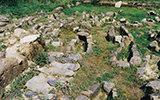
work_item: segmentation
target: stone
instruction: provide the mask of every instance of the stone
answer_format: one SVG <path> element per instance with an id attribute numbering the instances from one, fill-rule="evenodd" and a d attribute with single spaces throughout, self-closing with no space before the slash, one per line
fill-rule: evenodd
<path id="1" fill-rule="evenodd" d="M 0 82 L 1 86 L 0 84 L 0 91 L 11 82 L 14 78 L 28 67 L 27 59 L 23 56 L 20 56 L 22 60 L 22 62 L 20 63 L 18 63 L 18 60 L 13 57 L 9 57 L 1 59 L 0 66 L 0 80 L 1 78 Z"/>
<path id="2" fill-rule="evenodd" d="M 2 32 L 6 31 L 2 28 L 0 28 L 0 33 L 4 33 Z"/>
<path id="3" fill-rule="evenodd" d="M 20 38 L 20 42 L 21 44 L 34 42 L 36 40 L 41 36 L 38 34 L 36 35 L 30 35 L 25 37 L 21 39 Z"/>
<path id="4" fill-rule="evenodd" d="M 42 93 L 49 93 L 50 89 L 51 91 L 51 86 L 47 83 L 48 79 L 46 78 L 44 74 L 40 73 L 39 75 L 34 77 L 28 81 L 25 85 L 27 88 L 35 92 Z"/>
<path id="5" fill-rule="evenodd" d="M 60 77 L 57 81 L 57 82 L 66 83 L 67 81 L 67 83 L 73 80 L 73 77 L 68 78 L 66 77 Z"/>
<path id="6" fill-rule="evenodd" d="M 57 42 L 58 41 L 53 41 L 52 44 L 54 46 L 60 46 L 60 42 L 59 41 Z"/>
<path id="7" fill-rule="evenodd" d="M 87 21 L 82 21 L 80 24 L 81 27 L 80 28 L 86 27 L 87 29 L 91 29 L 92 27 L 92 25 Z"/>
<path id="8" fill-rule="evenodd" d="M 36 96 L 38 94 L 35 94 L 35 93 L 31 91 L 27 91 L 25 94 L 25 95 L 27 98 L 31 98 L 32 96 Z"/>
<path id="9" fill-rule="evenodd" d="M 65 57 L 61 57 L 61 58 L 57 60 L 60 61 L 64 63 L 65 62 L 70 62 L 70 64 L 73 60 L 69 58 Z"/>
<path id="10" fill-rule="evenodd" d="M 116 34 L 115 31 L 114 26 L 112 26 L 109 30 L 108 35 L 107 36 L 109 41 L 113 40 Z"/>
<path id="11" fill-rule="evenodd" d="M 68 58 L 75 60 L 73 61 L 79 61 L 77 60 L 81 61 L 83 59 L 81 55 L 79 54 L 70 54 L 69 53 Z"/>
<path id="12" fill-rule="evenodd" d="M 101 22 L 100 22 L 96 20 L 95 23 L 95 25 L 98 26 L 96 27 L 101 26 Z"/>
<path id="13" fill-rule="evenodd" d="M 111 82 L 109 82 L 103 81 L 103 88 L 107 93 L 108 94 L 109 94 L 111 90 L 115 87 L 115 84 Z"/>
<path id="14" fill-rule="evenodd" d="M 122 23 L 124 23 L 128 20 L 125 18 L 121 18 L 120 21 Z"/>
<path id="15" fill-rule="evenodd" d="M 56 14 L 53 14 L 54 18 L 58 20 L 60 19 L 60 17 L 58 13 L 54 13 Z"/>
<path id="16" fill-rule="evenodd" d="M 66 68 L 60 68 L 52 67 L 46 68 L 48 67 L 41 67 L 43 68 L 39 68 L 38 70 L 46 74 L 56 74 L 54 73 L 59 74 L 66 76 L 74 76 L 74 72 L 73 71 Z"/>
<path id="17" fill-rule="evenodd" d="M 79 96 L 74 100 L 90 100 L 88 97 L 81 95 Z"/>
<path id="18" fill-rule="evenodd" d="M 160 22 L 160 18 L 158 16 L 156 17 L 155 18 L 156 22 Z"/>
<path id="19" fill-rule="evenodd" d="M 150 100 L 160 100 L 160 92 L 156 92 L 158 93 L 154 93 L 150 94 Z"/>
<path id="20" fill-rule="evenodd" d="M 39 98 L 45 100 L 57 100 L 57 98 L 53 95 L 55 94 L 47 94 L 43 95 L 40 95 Z"/>
<path id="21" fill-rule="evenodd" d="M 78 32 L 77 35 L 84 36 L 88 36 L 90 34 L 86 32 Z"/>
<path id="22" fill-rule="evenodd" d="M 147 86 L 145 87 L 150 87 L 155 90 L 159 90 L 160 88 L 160 80 L 154 80 L 156 81 L 151 81 L 145 85 Z"/>
<path id="23" fill-rule="evenodd" d="M 19 28 L 18 28 L 14 30 L 13 36 L 20 37 L 22 34 L 26 34 L 28 32 L 26 30 Z"/>
<path id="24" fill-rule="evenodd" d="M 109 16 L 114 16 L 114 12 L 106 12 L 106 15 Z"/>
<path id="25" fill-rule="evenodd" d="M 116 8 L 120 8 L 122 4 L 122 1 L 118 1 L 120 2 L 116 2 L 115 5 Z"/>
<path id="26" fill-rule="evenodd" d="M 74 71 L 78 71 L 76 70 L 80 69 L 80 67 L 81 67 L 79 63 L 78 62 L 75 64 Z"/>
<path id="27" fill-rule="evenodd" d="M 15 44 L 17 42 L 17 38 L 15 37 L 10 37 L 9 40 L 8 40 L 11 45 Z"/>
<path id="28" fill-rule="evenodd" d="M 55 58 L 53 57 L 49 57 L 51 56 L 47 57 L 50 62 L 56 61 L 55 60 Z"/>
<path id="29" fill-rule="evenodd" d="M 65 54 L 62 52 L 57 52 L 51 51 L 47 54 L 54 57 L 61 57 Z"/>
<path id="30" fill-rule="evenodd" d="M 114 55 L 110 57 L 108 61 L 111 62 L 116 62 L 117 60 L 116 56 Z"/>
<path id="31" fill-rule="evenodd" d="M 55 11 L 59 11 L 65 9 L 62 7 L 58 7 L 53 10 Z"/>
<path id="32" fill-rule="evenodd" d="M 112 96 L 113 98 L 117 98 L 118 97 L 117 90 L 115 87 L 112 91 Z"/>
<path id="33" fill-rule="evenodd" d="M 141 64 L 142 59 L 138 56 L 134 56 L 129 60 L 131 61 L 129 61 L 131 65 L 135 65 L 136 66 Z"/>
<path id="34" fill-rule="evenodd" d="M 117 67 L 130 67 L 130 64 L 128 62 L 124 61 L 117 61 L 116 64 L 117 62 Z"/>
<path id="35" fill-rule="evenodd" d="M 99 90 L 100 91 L 101 86 L 98 82 L 97 84 L 93 84 L 93 85 L 88 87 L 89 90 L 93 92 L 92 93 L 91 97 L 93 97 L 98 94 Z"/>
<path id="36" fill-rule="evenodd" d="M 81 94 L 87 96 L 87 97 L 91 97 L 92 93 L 93 92 L 89 90 L 87 91 L 82 91 Z"/>
<path id="37" fill-rule="evenodd" d="M 119 36 L 115 36 L 115 42 L 121 43 L 122 36 L 120 34 Z"/>
<path id="38" fill-rule="evenodd" d="M 144 74 L 146 72 L 146 68 L 144 67 L 140 67 L 138 68 L 137 69 L 137 74 Z"/>
<path id="39" fill-rule="evenodd" d="M 148 15 L 157 15 L 159 14 L 154 11 L 148 11 L 148 13 L 147 11 Z"/>
<path id="40" fill-rule="evenodd" d="M 54 86 L 55 88 L 57 81 L 56 79 L 53 80 L 48 80 L 47 82 L 50 86 Z"/>
<path id="41" fill-rule="evenodd" d="M 89 43 L 87 49 L 86 53 L 87 52 L 88 53 L 92 53 L 93 52 L 92 45 L 93 44 Z"/>
<path id="42" fill-rule="evenodd" d="M 71 100 L 71 96 L 65 95 L 64 95 L 59 99 L 62 100 Z"/>
<path id="43" fill-rule="evenodd" d="M 157 41 L 155 39 L 154 42 L 153 40 L 149 46 L 152 47 L 150 48 L 156 51 L 157 52 L 159 52 L 160 49 Z"/>
<path id="44" fill-rule="evenodd" d="M 0 22 L 0 27 L 6 26 L 8 23 L 9 22 Z"/>

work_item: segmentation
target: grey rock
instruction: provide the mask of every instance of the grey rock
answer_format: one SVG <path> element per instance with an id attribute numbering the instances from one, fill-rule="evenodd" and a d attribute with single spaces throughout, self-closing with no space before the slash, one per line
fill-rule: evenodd
<path id="1" fill-rule="evenodd" d="M 156 81 L 151 81 L 148 83 L 147 83 L 146 87 L 150 87 L 155 90 L 159 90 L 160 88 L 160 80 L 154 80 Z"/>
<path id="2" fill-rule="evenodd" d="M 137 74 L 144 74 L 146 72 L 146 68 L 144 67 L 139 67 L 141 68 L 137 68 Z"/>
<path id="3" fill-rule="evenodd" d="M 150 48 L 156 51 L 157 52 L 159 52 L 160 49 L 157 41 L 155 40 L 154 42 L 153 40 L 149 46 L 152 47 Z"/>
<path id="4" fill-rule="evenodd" d="M 115 87 L 115 84 L 111 82 L 109 82 L 103 81 L 103 88 L 107 93 L 108 94 L 109 94 L 111 90 Z"/>
<path id="5" fill-rule="evenodd" d="M 69 53 L 68 58 L 72 59 L 76 61 L 81 61 L 83 59 L 81 55 L 79 54 L 70 54 Z"/>
<path id="6" fill-rule="evenodd" d="M 121 43 L 122 36 L 120 34 L 119 36 L 115 36 L 115 42 Z"/>
<path id="7" fill-rule="evenodd" d="M 130 63 L 131 65 L 135 65 L 136 66 L 141 64 L 142 59 L 138 56 L 134 56 L 130 59 Z"/>
<path id="8" fill-rule="evenodd" d="M 92 93 L 93 92 L 89 90 L 87 91 L 81 91 L 81 94 L 87 96 L 87 97 L 91 97 Z"/>
<path id="9" fill-rule="evenodd" d="M 68 78 L 66 77 L 60 77 L 57 81 L 57 82 L 66 83 L 66 82 L 69 83 L 72 79 L 73 81 L 73 77 Z"/>
<path id="10" fill-rule="evenodd" d="M 59 99 L 62 100 L 71 100 L 71 96 L 65 95 L 64 95 Z"/>
<path id="11" fill-rule="evenodd" d="M 47 82 L 50 86 L 54 86 L 55 88 L 57 81 L 55 80 L 48 80 Z"/>
<path id="12" fill-rule="evenodd" d="M 130 67 L 130 64 L 126 61 L 117 61 L 116 64 L 117 62 L 117 67 Z"/>
<path id="13" fill-rule="evenodd" d="M 92 45 L 93 44 L 89 43 L 87 49 L 86 53 L 87 52 L 88 53 L 92 53 L 93 52 Z"/>
<path id="14" fill-rule="evenodd" d="M 114 55 L 112 55 L 109 59 L 108 61 L 111 62 L 116 62 L 117 60 L 116 56 Z"/>
<path id="15" fill-rule="evenodd" d="M 82 95 L 80 96 L 79 96 L 74 100 L 91 100 L 87 97 Z"/>
<path id="16" fill-rule="evenodd" d="M 128 20 L 125 18 L 121 18 L 120 21 L 122 23 L 124 23 Z"/>
<path id="17" fill-rule="evenodd" d="M 58 20 L 60 19 L 60 17 L 58 13 L 54 13 L 56 14 L 53 14 L 54 18 Z"/>
<path id="18" fill-rule="evenodd" d="M 59 41 L 57 42 L 58 41 L 53 41 L 52 44 L 54 46 L 60 46 L 60 42 Z"/>
<path id="19" fill-rule="evenodd" d="M 29 98 L 33 96 L 34 96 L 38 95 L 36 94 L 35 93 L 31 91 L 27 91 L 25 94 L 26 97 Z"/>
<path id="20" fill-rule="evenodd" d="M 60 57 L 64 55 L 64 53 L 62 52 L 58 52 L 50 51 L 48 54 L 51 56 L 56 57 Z"/>
<path id="21" fill-rule="evenodd" d="M 114 16 L 114 12 L 106 12 L 106 15 L 109 16 Z"/>
<path id="22" fill-rule="evenodd" d="M 94 97 L 96 94 L 97 96 L 97 94 L 100 90 L 101 86 L 98 82 L 97 84 L 95 84 L 91 86 L 88 87 L 89 90 L 93 92 L 92 93 L 91 97 Z"/>
<path id="23" fill-rule="evenodd" d="M 0 28 L 0 33 L 4 33 L 2 32 L 6 31 L 2 28 Z"/>
<path id="24" fill-rule="evenodd" d="M 146 55 L 143 59 L 143 60 L 148 61 L 150 60 L 150 55 Z"/>
<path id="25" fill-rule="evenodd" d="M 47 83 L 48 79 L 44 77 L 46 76 L 43 74 L 39 74 L 39 75 L 34 77 L 27 82 L 25 86 L 29 89 L 35 92 L 44 93 L 49 93 L 49 92 L 51 88 L 51 86 Z"/>
<path id="26" fill-rule="evenodd" d="M 58 61 L 65 62 L 70 62 L 70 64 L 73 60 L 69 58 L 65 57 L 61 57 L 63 58 L 58 59 Z"/>
<path id="27" fill-rule="evenodd" d="M 148 15 L 157 15 L 159 14 L 154 11 L 148 11 L 148 13 L 147 11 Z"/>
<path id="28" fill-rule="evenodd" d="M 92 26 L 88 21 L 84 21 L 82 22 L 81 23 L 81 27 L 86 27 L 87 29 L 91 29 L 92 27 Z"/>
<path id="29" fill-rule="evenodd" d="M 150 94 L 150 100 L 160 100 L 160 92 L 156 93 L 154 93 Z"/>
<path id="30" fill-rule="evenodd" d="M 77 35 L 84 36 L 88 36 L 90 34 L 86 32 L 78 32 Z"/>
<path id="31" fill-rule="evenodd" d="M 108 35 L 108 39 L 109 41 L 113 40 L 116 34 L 115 31 L 114 26 L 112 26 L 109 30 Z"/>
<path id="32" fill-rule="evenodd" d="M 115 5 L 116 8 L 120 8 L 122 4 L 122 1 L 118 1 L 120 2 L 116 2 Z"/>
<path id="33" fill-rule="evenodd" d="M 2 61 L 0 58 L 0 63 Z"/>
<path id="34" fill-rule="evenodd" d="M 0 27 L 6 26 L 8 23 L 9 22 L 0 22 Z"/>
<path id="35" fill-rule="evenodd" d="M 47 57 L 51 63 L 52 62 L 56 60 L 55 59 L 54 57 L 49 57 L 51 56 Z"/>
<path id="36" fill-rule="evenodd" d="M 117 90 L 115 87 L 112 91 L 112 96 L 113 98 L 117 98 L 118 97 Z"/>
<path id="37" fill-rule="evenodd" d="M 39 98 L 45 100 L 43 99 L 48 100 L 57 100 L 57 98 L 53 95 L 55 94 L 47 94 L 43 95 L 40 95 Z"/>
<path id="38" fill-rule="evenodd" d="M 39 69 L 38 70 L 46 74 L 54 74 L 54 73 L 66 76 L 74 76 L 74 72 L 73 71 L 66 68 L 61 68 L 63 67 L 59 68 L 54 67 L 46 68 L 48 67 L 43 67 Z"/>

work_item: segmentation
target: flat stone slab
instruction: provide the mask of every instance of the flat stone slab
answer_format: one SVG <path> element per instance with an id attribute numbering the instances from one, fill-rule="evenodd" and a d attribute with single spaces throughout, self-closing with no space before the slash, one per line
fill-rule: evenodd
<path id="1" fill-rule="evenodd" d="M 25 86 L 29 89 L 35 92 L 42 93 L 49 93 L 49 91 L 50 91 L 52 87 L 47 83 L 48 79 L 46 78 L 44 74 L 40 73 L 42 74 L 38 74 L 40 75 L 34 77 L 27 82 Z"/>
<path id="2" fill-rule="evenodd" d="M 33 96 L 37 96 L 37 94 L 35 94 L 35 93 L 31 91 L 27 91 L 25 94 L 26 97 L 29 98 Z"/>
<path id="3" fill-rule="evenodd" d="M 91 97 L 93 97 L 98 94 L 99 90 L 100 91 L 101 86 L 98 82 L 97 84 L 95 84 L 91 86 L 88 87 L 89 90 L 93 92 L 92 93 Z"/>
<path id="4" fill-rule="evenodd" d="M 150 87 L 155 90 L 159 90 L 160 88 L 160 78 L 159 80 L 151 81 L 146 85 L 146 87 Z"/>
<path id="5" fill-rule="evenodd" d="M 62 69 L 74 70 L 75 68 L 75 64 L 71 63 L 67 63 L 63 64 L 55 61 L 50 64 L 53 68 L 54 67 Z"/>
<path id="6" fill-rule="evenodd" d="M 54 73 L 63 75 L 68 76 L 74 76 L 74 72 L 71 70 L 60 68 L 53 67 L 47 68 L 48 67 L 43 67 L 39 69 L 38 70 L 46 74 L 54 74 Z"/>
<path id="7" fill-rule="evenodd" d="M 74 100 L 91 100 L 87 97 L 82 95 L 80 96 L 79 96 Z"/>
<path id="8" fill-rule="evenodd" d="M 25 37 L 21 39 L 20 38 L 20 42 L 21 44 L 28 43 L 35 41 L 39 36 L 40 38 L 40 35 L 30 35 Z"/>
<path id="9" fill-rule="evenodd" d="M 64 53 L 60 52 L 56 52 L 52 51 L 48 53 L 50 56 L 56 57 L 60 57 L 64 55 Z"/>

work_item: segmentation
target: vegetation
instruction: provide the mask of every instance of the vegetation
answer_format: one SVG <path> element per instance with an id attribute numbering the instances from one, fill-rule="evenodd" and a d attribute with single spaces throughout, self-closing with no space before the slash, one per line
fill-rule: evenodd
<path id="1" fill-rule="evenodd" d="M 71 82 L 72 86 L 72 90 L 70 94 L 74 100 L 79 94 L 81 90 L 88 90 L 87 87 L 93 84 L 104 81 L 111 81 L 116 83 L 116 87 L 118 94 L 119 100 L 134 99 L 136 100 L 141 98 L 146 94 L 139 88 L 147 82 L 145 81 L 137 81 L 136 70 L 137 66 L 132 66 L 129 68 L 120 68 L 115 65 L 111 65 L 108 61 L 110 54 L 114 53 L 119 46 L 119 44 L 113 43 L 106 40 L 105 36 L 99 34 L 103 32 L 107 33 L 112 24 L 105 23 L 100 27 L 95 27 L 91 29 L 91 33 L 93 37 L 93 43 L 94 41 L 93 50 L 93 54 L 87 54 L 83 55 L 83 60 L 84 60 L 82 68 L 80 69 L 74 77 L 74 80 Z M 16 4 L 18 0 L 12 4 L 13 2 L 6 0 L 11 4 L 6 4 L 6 7 L 0 5 L 0 14 L 8 14 L 12 13 L 14 15 L 11 17 L 22 17 L 31 13 L 42 10 L 46 12 L 51 11 L 59 5 L 70 3 L 74 3 L 79 0 L 75 0 L 70 1 L 66 0 L 42 0 L 36 1 L 28 0 L 24 1 L 22 0 L 22 4 Z M 148 47 L 151 42 L 148 35 L 146 27 L 150 26 L 147 24 L 142 24 L 144 25 L 137 28 L 126 26 L 129 31 L 134 37 L 134 41 L 138 44 L 137 49 L 144 57 L 147 54 L 151 54 Z M 98 11 L 98 13 L 102 12 L 105 13 L 109 11 L 117 12 L 118 13 L 119 9 L 112 7 L 101 7 L 90 4 L 80 5 L 73 8 L 67 8 L 60 12 L 64 12 L 67 16 L 71 16 L 76 11 L 82 12 L 85 11 L 89 13 L 93 10 L 93 12 Z M 144 18 L 152 18 L 146 15 L 146 11 L 135 9 L 137 8 L 122 7 L 123 11 L 124 12 L 117 14 L 116 21 L 123 17 L 127 18 L 127 19 L 131 24 L 134 21 L 140 21 Z M 24 85 L 32 76 L 36 75 L 34 68 L 32 66 L 30 72 L 26 75 L 19 75 L 13 83 L 11 83 L 11 90 L 6 93 L 7 94 L 0 93 L 0 95 L 7 97 L 16 90 L 20 90 L 16 96 L 20 96 L 19 93 L 21 93 L 20 89 L 24 89 Z M 44 51 L 37 51 L 37 55 L 35 55 L 34 62 L 38 65 L 43 66 L 48 63 L 48 58 L 47 52 L 54 51 L 65 52 L 65 48 L 61 47 L 54 47 L 53 45 L 49 45 L 44 47 Z M 66 40 L 63 46 L 66 46 L 76 34 L 70 30 L 62 29 L 61 31 L 60 38 Z M 122 52 L 117 55 L 117 60 L 123 60 L 128 58 L 130 51 L 130 46 L 122 48 Z M 61 88 L 63 83 L 57 82 L 56 87 L 59 91 Z M 81 49 L 80 44 L 78 44 L 76 50 L 77 51 L 86 51 Z M 153 29 L 158 29 L 159 23 L 155 23 L 155 26 L 153 26 Z M 46 20 L 42 16 L 39 21 Z M 54 89 L 50 89 L 50 93 L 54 93 Z M 100 0 L 91 0 L 96 3 Z M 159 53 L 154 52 L 154 54 L 160 56 Z M 6 47 L 0 46 L 0 50 Z M 2 0 L 1 4 L 6 2 Z M 83 45 L 85 49 L 86 45 Z M 160 13 L 156 8 L 158 13 Z M 77 20 L 79 17 L 77 15 Z M 26 29 L 31 28 L 27 27 Z M 80 0 L 82 2 L 84 0 Z M 137 2 L 141 2 L 139 1 L 137 0 Z M 149 0 L 145 0 L 145 2 L 147 1 Z M 120 0 L 113 0 L 118 1 Z M 132 1 L 134 0 L 129 0 Z M 157 1 L 159 0 L 154 0 Z"/>
<path id="2" fill-rule="evenodd" d="M 44 66 L 45 64 L 49 64 L 47 63 L 49 62 L 47 57 L 48 57 L 46 53 L 47 52 L 39 51 L 36 53 L 35 59 L 33 60 L 37 65 Z"/>

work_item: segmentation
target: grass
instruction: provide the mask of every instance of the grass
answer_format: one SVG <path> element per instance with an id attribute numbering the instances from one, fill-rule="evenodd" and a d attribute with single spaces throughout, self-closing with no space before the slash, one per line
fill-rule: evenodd
<path id="1" fill-rule="evenodd" d="M 74 77 L 74 80 L 70 82 L 72 89 L 71 93 L 65 93 L 71 95 L 73 100 L 74 99 L 80 95 L 80 91 L 84 90 L 88 90 L 88 88 L 87 87 L 96 83 L 104 81 L 110 81 L 116 83 L 116 87 L 118 94 L 118 99 L 121 100 L 136 100 L 141 98 L 145 95 L 144 92 L 139 88 L 147 82 L 143 82 L 145 81 L 139 82 L 137 79 L 136 70 L 137 66 L 132 66 L 129 68 L 120 68 L 115 66 L 108 62 L 109 55 L 115 52 L 116 50 L 119 46 L 119 44 L 113 44 L 113 43 L 106 40 L 105 36 L 100 35 L 99 33 L 106 32 L 108 32 L 109 28 L 113 25 L 111 24 L 104 23 L 101 27 L 95 27 L 91 28 L 91 33 L 93 37 L 93 52 L 94 53 L 90 54 L 83 55 L 83 66 L 79 69 L 77 73 Z M 127 28 L 134 37 L 134 41 L 138 44 L 137 50 L 144 56 L 148 54 L 151 54 L 150 50 L 147 48 L 151 41 L 148 38 L 147 28 L 148 24 L 142 24 L 144 25 L 138 28 L 128 27 Z M 31 4 L 30 8 L 26 8 L 30 5 L 26 4 L 27 5 L 22 5 L 19 9 L 22 7 L 22 10 L 24 10 L 24 12 L 20 10 L 18 13 L 18 8 L 13 8 L 16 10 L 12 10 L 11 11 L 12 7 L 8 8 L 10 10 L 3 12 L 6 13 L 13 12 L 14 14 L 13 18 L 14 17 L 20 17 L 24 16 L 24 14 L 29 14 L 36 11 L 40 11 L 42 10 L 47 11 L 51 11 L 58 5 L 56 4 L 49 4 L 45 5 L 41 4 L 38 4 L 39 6 Z M 94 6 L 90 4 L 86 4 L 88 5 L 80 5 L 73 8 L 67 8 L 61 12 L 64 12 L 66 16 L 71 16 L 76 11 L 90 13 L 91 11 L 92 10 L 97 11 L 105 13 L 109 11 L 118 12 L 120 10 L 114 7 Z M 120 15 L 119 13 L 116 19 L 117 20 L 118 20 L 123 17 L 127 18 L 128 21 L 132 23 L 134 21 L 138 21 L 140 22 L 144 17 L 151 18 L 151 16 L 147 16 L 146 12 L 142 10 L 139 10 L 135 8 L 123 7 L 120 8 L 124 10 Z M 44 65 L 48 63 L 47 56 L 47 52 L 52 51 L 57 51 L 66 53 L 65 52 L 65 47 L 62 46 L 56 47 L 49 45 L 47 47 L 46 45 L 43 52 L 38 52 L 34 61 L 39 65 Z M 14 90 L 19 90 L 24 88 L 23 86 L 31 77 L 35 75 L 33 68 L 31 72 L 31 73 L 26 76 L 22 75 L 19 76 L 11 86 L 12 87 L 11 91 L 6 94 L 5 93 L 6 97 L 10 94 L 14 92 Z M 64 46 L 67 46 L 70 42 L 76 35 L 72 30 L 68 30 L 61 28 L 60 38 L 65 40 L 67 42 L 64 42 Z M 123 48 L 121 53 L 117 55 L 117 59 L 119 60 L 128 58 L 129 54 L 130 47 L 126 47 L 124 48 Z M 62 84 L 57 82 L 56 87 L 57 89 L 61 89 Z M 158 29 L 158 27 L 159 23 L 156 23 L 153 27 L 153 29 Z M 45 23 L 46 19 L 44 17 L 40 17 L 42 18 L 36 22 L 39 22 L 43 20 Z M 80 49 L 80 44 L 78 44 L 76 50 L 79 51 L 84 51 Z M 36 8 L 28 12 L 27 10 L 32 8 Z M 154 52 L 153 51 L 154 54 L 159 55 L 158 53 Z M 54 93 L 53 89 L 49 92 Z M 22 14 L 22 16 L 19 16 L 19 14 Z M 77 16 L 77 19 L 81 17 Z M 4 8 L 1 10 L 5 10 Z"/>

